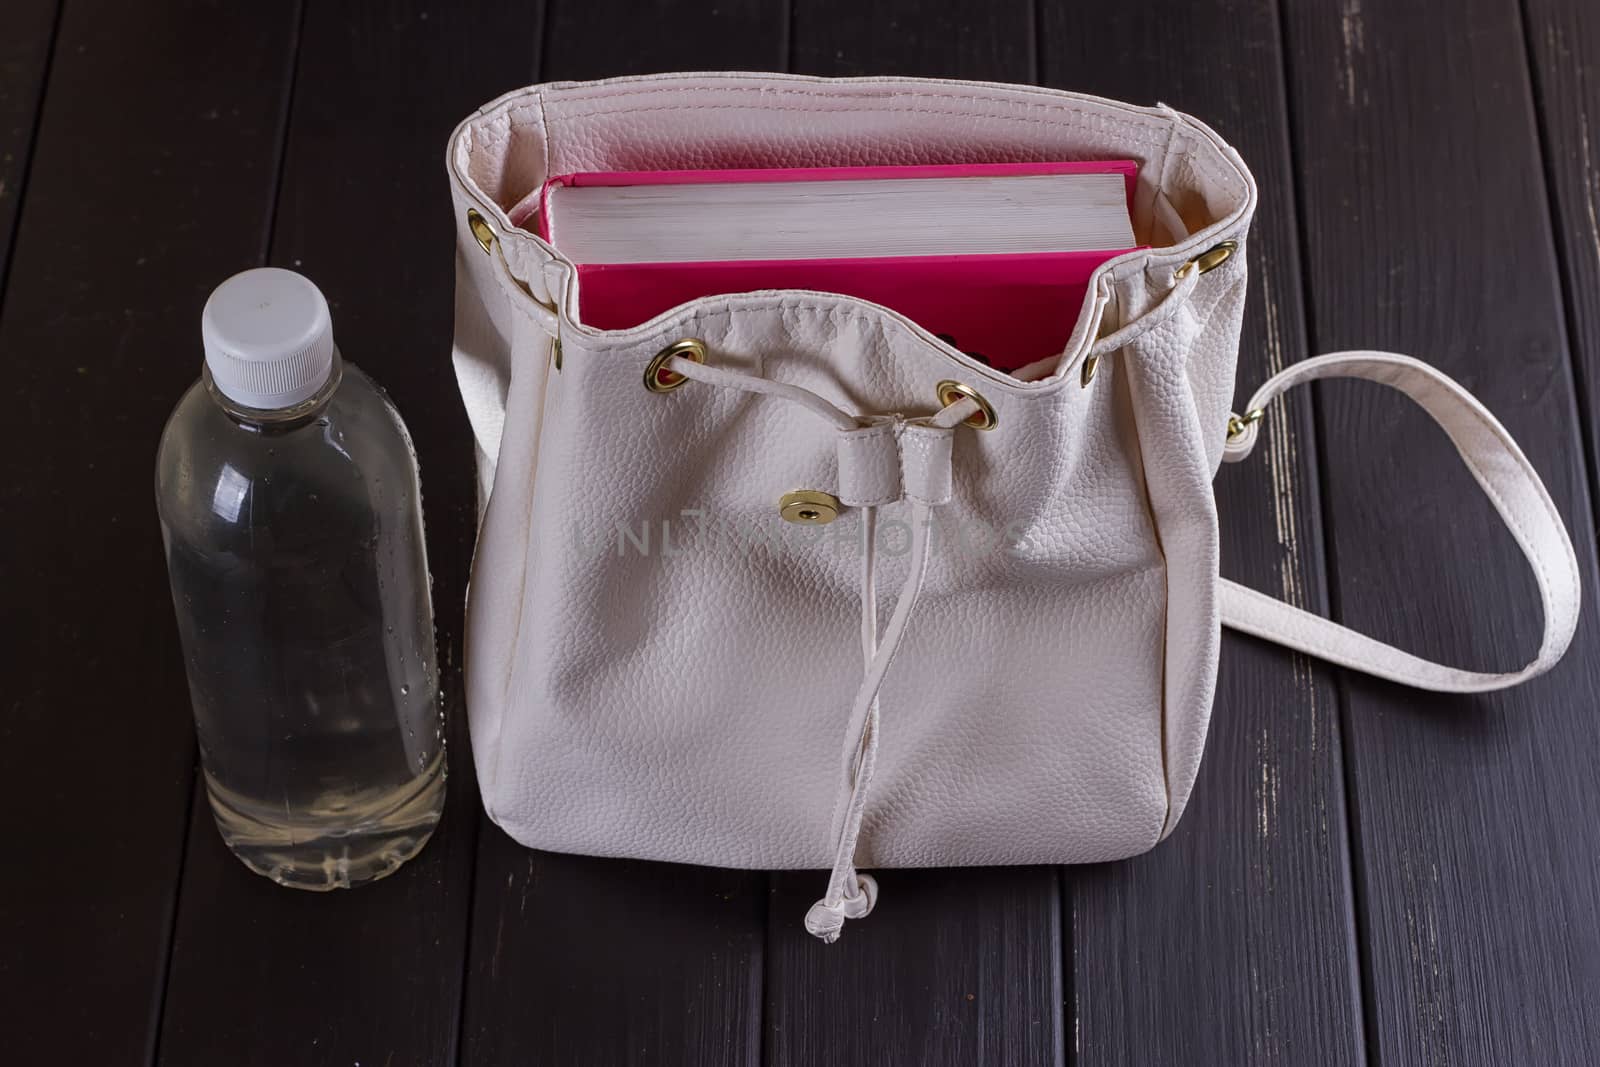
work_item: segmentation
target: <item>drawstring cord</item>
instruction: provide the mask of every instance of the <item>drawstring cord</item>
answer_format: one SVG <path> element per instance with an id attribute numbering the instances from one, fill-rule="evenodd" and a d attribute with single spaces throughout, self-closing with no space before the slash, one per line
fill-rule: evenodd
<path id="1" fill-rule="evenodd" d="M 660 369 L 713 386 L 778 398 L 803 406 L 840 431 L 841 502 L 858 507 L 862 514 L 861 629 L 863 673 L 846 725 L 842 780 L 831 826 L 836 848 L 825 894 L 806 912 L 805 929 L 828 944 L 837 940 L 846 919 L 862 918 L 872 911 L 879 893 L 875 879 L 855 869 L 855 855 L 877 754 L 880 722 L 879 693 L 909 624 L 926 579 L 933 508 L 949 501 L 953 430 L 981 410 L 971 398 L 956 399 L 931 417 L 904 420 L 897 416 L 853 416 L 809 389 L 676 356 L 664 361 Z M 911 502 L 910 568 L 886 628 L 879 636 L 876 606 L 876 535 L 878 506 L 901 499 Z M 1201 271 L 1178 271 L 1174 286 L 1157 304 L 1127 324 L 1093 343 L 1085 360 L 1109 355 L 1172 318 L 1194 292 Z M 1016 373 L 1024 381 L 1049 374 L 1052 363 L 1042 360 Z"/>
<path id="2" fill-rule="evenodd" d="M 900 489 L 911 502 L 910 568 L 886 627 L 879 636 L 876 604 L 876 547 L 877 509 L 887 498 L 857 502 L 862 515 L 861 626 L 863 674 L 846 724 L 842 780 L 832 825 L 835 847 L 826 893 L 806 912 L 805 929 L 828 944 L 837 940 L 846 919 L 865 917 L 874 907 L 878 892 L 876 880 L 855 868 L 855 854 L 877 754 L 880 720 L 879 693 L 909 625 L 927 576 L 933 507 L 949 501 L 951 444 L 954 428 L 978 411 L 975 401 L 961 398 L 927 419 L 894 420 L 887 433 L 883 418 L 853 417 L 811 390 L 674 356 L 663 368 L 706 384 L 779 398 L 802 405 L 845 433 L 870 431 L 851 446 L 871 442 L 894 450 L 901 472 Z"/>

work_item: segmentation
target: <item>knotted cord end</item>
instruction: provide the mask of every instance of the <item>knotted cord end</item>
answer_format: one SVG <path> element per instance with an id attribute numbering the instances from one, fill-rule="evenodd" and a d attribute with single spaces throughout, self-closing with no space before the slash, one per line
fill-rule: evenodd
<path id="1" fill-rule="evenodd" d="M 873 910 L 878 894 L 878 886 L 873 876 L 857 873 L 856 878 L 858 891 L 855 895 L 841 898 L 837 903 L 829 903 L 826 898 L 815 903 L 806 914 L 804 924 L 807 931 L 827 944 L 837 942 L 846 919 L 857 919 L 865 917 Z"/>

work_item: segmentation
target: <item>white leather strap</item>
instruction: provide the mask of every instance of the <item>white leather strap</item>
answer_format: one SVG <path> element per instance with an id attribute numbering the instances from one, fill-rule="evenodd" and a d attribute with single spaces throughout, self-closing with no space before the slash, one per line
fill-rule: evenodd
<path id="1" fill-rule="evenodd" d="M 1545 672 L 1558 661 L 1570 643 L 1579 615 L 1581 587 L 1576 558 L 1568 532 L 1534 468 L 1502 425 L 1464 388 L 1427 364 L 1405 355 L 1374 351 L 1350 351 L 1321 356 L 1295 364 L 1270 378 L 1252 398 L 1246 412 L 1260 412 L 1288 387 L 1320 378 L 1360 378 L 1396 388 L 1418 404 L 1441 426 L 1515 538 L 1533 570 L 1543 607 L 1544 633 L 1536 658 L 1519 670 L 1505 673 L 1474 672 L 1428 661 L 1266 595 L 1223 579 L 1218 596 L 1224 625 L 1369 674 L 1414 687 L 1445 692 L 1478 692 L 1509 687 Z M 1225 447 L 1224 460 L 1239 461 L 1249 454 L 1259 432 L 1259 417 L 1243 423 Z"/>

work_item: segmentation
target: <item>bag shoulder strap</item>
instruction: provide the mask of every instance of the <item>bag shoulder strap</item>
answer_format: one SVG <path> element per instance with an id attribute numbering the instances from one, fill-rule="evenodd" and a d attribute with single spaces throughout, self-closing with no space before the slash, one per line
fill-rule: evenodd
<path id="1" fill-rule="evenodd" d="M 1231 418 L 1224 460 L 1237 461 L 1248 455 L 1255 442 L 1264 407 L 1290 386 L 1322 378 L 1355 378 L 1379 382 L 1406 394 L 1441 426 L 1515 538 L 1533 571 L 1542 603 L 1544 622 L 1542 642 L 1534 659 L 1518 671 L 1483 674 L 1426 660 L 1224 578 L 1218 592 L 1223 625 L 1360 671 L 1406 685 L 1443 692 L 1479 692 L 1509 687 L 1545 672 L 1559 660 L 1569 644 L 1577 623 L 1581 599 L 1579 570 L 1571 540 L 1553 502 L 1532 465 L 1502 425 L 1465 388 L 1427 364 L 1405 355 L 1374 351 L 1352 351 L 1326 355 L 1300 362 L 1271 377 L 1252 397 L 1246 415 Z"/>

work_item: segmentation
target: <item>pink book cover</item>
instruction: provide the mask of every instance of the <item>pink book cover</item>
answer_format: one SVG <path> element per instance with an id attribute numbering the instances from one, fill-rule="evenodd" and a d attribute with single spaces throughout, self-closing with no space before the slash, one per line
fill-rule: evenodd
<path id="1" fill-rule="evenodd" d="M 1099 265 L 1129 249 L 1079 252 L 579 265 L 579 313 L 583 323 L 599 329 L 622 329 L 638 325 L 687 301 L 706 296 L 776 289 L 804 289 L 838 293 L 877 303 L 902 314 L 977 359 L 1001 369 L 1014 369 L 1060 352 L 1076 324 L 1090 276 Z M 544 191 L 557 184 L 577 186 L 974 177 L 1079 173 L 1120 173 L 1126 176 L 1130 206 L 1138 170 L 1133 160 L 1047 163 L 584 173 L 551 178 Z M 549 224 L 541 211 L 537 231 L 548 239 Z"/>

